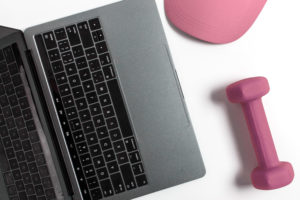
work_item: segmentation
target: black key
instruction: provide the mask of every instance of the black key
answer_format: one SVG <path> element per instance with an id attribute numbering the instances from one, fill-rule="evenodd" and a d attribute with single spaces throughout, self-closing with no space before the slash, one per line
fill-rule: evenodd
<path id="1" fill-rule="evenodd" d="M 36 195 L 39 196 L 44 195 L 44 190 L 42 186 L 43 185 L 36 185 L 35 187 Z"/>
<path id="2" fill-rule="evenodd" d="M 39 173 L 42 179 L 43 178 L 49 176 L 49 173 L 48 168 L 45 164 L 44 166 L 39 166 L 38 169 Z"/>
<path id="3" fill-rule="evenodd" d="M 79 71 L 80 77 L 82 81 L 85 81 L 91 78 L 91 75 L 89 69 L 87 68 L 88 69 L 84 69 Z"/>
<path id="4" fill-rule="evenodd" d="M 75 101 L 75 102 L 78 110 L 82 110 L 87 108 L 88 106 L 87 107 L 87 103 L 85 99 L 86 98 L 82 98 Z M 90 117 L 89 118 L 90 120 Z"/>
<path id="5" fill-rule="evenodd" d="M 104 39 L 104 35 L 102 30 L 96 30 L 98 31 L 94 31 L 92 34 L 94 41 L 95 42 L 103 41 Z"/>
<path id="6" fill-rule="evenodd" d="M 106 123 L 109 130 L 112 129 L 114 129 L 118 127 L 117 119 L 115 117 L 111 117 L 113 118 L 106 119 Z"/>
<path id="7" fill-rule="evenodd" d="M 17 194 L 17 189 L 15 185 L 12 185 L 7 187 L 7 191 L 8 195 L 13 195 Z"/>
<path id="8" fill-rule="evenodd" d="M 109 138 L 104 139 L 100 140 L 100 144 L 103 151 L 105 151 L 112 148 L 112 146 L 111 142 Z"/>
<path id="9" fill-rule="evenodd" d="M 50 61 L 52 62 L 60 59 L 60 55 L 58 49 L 52 49 L 54 50 L 50 50 L 48 53 Z"/>
<path id="10" fill-rule="evenodd" d="M 26 173 L 22 175 L 24 183 L 24 184 L 28 184 L 32 182 L 32 181 L 31 177 L 29 173 Z"/>
<path id="11" fill-rule="evenodd" d="M 80 155 L 80 159 L 82 166 L 86 166 L 92 164 L 92 160 L 89 154 L 85 154 L 81 156 Z"/>
<path id="12" fill-rule="evenodd" d="M 27 97 L 22 97 L 24 98 L 20 98 L 19 101 L 19 102 L 21 109 L 25 109 L 29 107 L 29 103 L 28 102 Z"/>
<path id="13" fill-rule="evenodd" d="M 101 155 L 101 149 L 99 145 L 100 144 L 95 144 L 97 145 L 90 146 L 90 152 L 93 158 L 94 157 Z M 96 135 L 93 135 L 94 138 Z M 97 143 L 97 142 L 95 139 L 96 143 Z"/>
<path id="14" fill-rule="evenodd" d="M 94 82 L 97 83 L 103 82 L 105 80 L 104 77 L 103 72 L 101 71 L 96 71 L 98 72 L 94 72 L 92 75 Z"/>
<path id="15" fill-rule="evenodd" d="M 54 48 L 58 46 L 57 45 L 54 37 L 54 35 L 52 31 L 51 32 L 45 33 L 43 35 L 44 41 L 47 49 L 49 50 Z"/>
<path id="16" fill-rule="evenodd" d="M 62 62 L 63 61 L 58 60 L 60 61 L 56 61 L 52 63 L 52 68 L 54 73 L 62 72 L 64 69 Z"/>
<path id="17" fill-rule="evenodd" d="M 69 51 L 70 52 L 66 52 L 62 54 L 62 59 L 64 64 L 66 64 L 70 63 L 74 61 L 72 53 Z"/>
<path id="18" fill-rule="evenodd" d="M 112 80 L 107 82 L 108 86 L 114 106 L 117 109 L 115 109 L 122 132 L 124 138 L 131 136 L 133 136 L 133 132 L 131 127 L 127 113 L 123 100 L 119 86 L 117 80 Z"/>
<path id="19" fill-rule="evenodd" d="M 28 131 L 32 131 L 36 130 L 35 124 L 33 120 L 28 120 L 30 121 L 26 121 L 26 126 Z"/>
<path id="20" fill-rule="evenodd" d="M 79 143 L 80 142 L 85 141 L 85 139 L 84 135 L 82 131 L 77 131 L 73 133 L 73 138 L 74 136 L 75 143 Z"/>
<path id="21" fill-rule="evenodd" d="M 91 80 L 87 80 L 89 81 L 86 81 L 82 83 L 84 91 L 87 93 L 88 92 L 94 91 L 95 88 L 94 87 L 93 81 Z"/>
<path id="22" fill-rule="evenodd" d="M 38 154 L 43 153 L 42 147 L 40 143 L 36 143 L 32 144 L 32 147 L 34 154 Z"/>
<path id="23" fill-rule="evenodd" d="M 32 174 L 31 179 L 32 177 L 32 183 L 33 181 L 34 185 L 40 184 L 41 182 L 41 181 L 40 177 L 38 173 L 34 173 L 36 174 Z M 37 171 L 37 167 L 36 170 L 34 171 Z"/>
<path id="24" fill-rule="evenodd" d="M 45 192 L 46 198 L 50 200 L 52 200 L 56 199 L 56 195 L 54 189 L 52 188 L 48 189 L 46 189 Z"/>
<path id="25" fill-rule="evenodd" d="M 129 158 L 131 163 L 133 164 L 141 161 L 140 154 L 136 151 L 137 152 L 129 153 Z"/>
<path id="26" fill-rule="evenodd" d="M 1 137 L 5 137 L 8 136 L 8 130 L 6 126 L 0 128 L 0 133 Z M 5 120 L 3 119 L 5 118 L 1 119 L 1 120 Z M 1 116 L 1 115 L 0 114 L 0 116 Z"/>
<path id="27" fill-rule="evenodd" d="M 101 26 L 98 18 L 94 18 L 94 19 L 89 20 L 89 24 L 92 31 L 96 30 L 101 28 Z"/>
<path id="28" fill-rule="evenodd" d="M 125 146 L 123 141 L 121 140 L 118 141 L 113 143 L 113 146 L 116 153 L 118 153 L 124 151 L 125 151 Z"/>
<path id="29" fill-rule="evenodd" d="M 85 57 L 81 57 L 81 58 L 76 59 L 76 64 L 78 69 L 82 69 L 88 67 L 88 65 L 87 61 Z"/>
<path id="30" fill-rule="evenodd" d="M 99 186 L 97 177 L 93 177 L 88 179 L 87 178 L 87 182 L 89 189 L 98 188 Z"/>
<path id="31" fill-rule="evenodd" d="M 108 49 L 105 41 L 103 41 L 96 44 L 97 53 L 99 54 L 102 54 L 108 51 Z"/>
<path id="32" fill-rule="evenodd" d="M 8 69 L 11 75 L 12 76 L 18 73 L 19 73 L 19 69 L 16 63 L 11 63 L 13 64 L 8 65 Z"/>
<path id="33" fill-rule="evenodd" d="M 112 196 L 114 194 L 113 189 L 111 183 L 109 179 L 105 180 L 100 182 L 100 183 L 104 197 Z"/>
<path id="34" fill-rule="evenodd" d="M 21 172 L 24 173 L 29 171 L 28 166 L 26 163 L 27 162 L 21 162 L 20 164 L 19 162 L 19 167 Z"/>
<path id="35" fill-rule="evenodd" d="M 68 77 L 69 76 L 77 73 L 77 69 L 75 64 L 74 63 L 70 63 L 72 64 L 69 64 L 65 66 Z M 71 84 L 71 81 L 70 82 Z"/>
<path id="36" fill-rule="evenodd" d="M 124 192 L 126 190 L 124 184 L 120 173 L 115 174 L 111 175 L 111 178 L 114 189 L 116 194 Z"/>
<path id="37" fill-rule="evenodd" d="M 3 115 L 0 115 L 0 126 L 6 125 L 5 124 L 5 119 Z"/>
<path id="38" fill-rule="evenodd" d="M 106 168 L 107 167 L 104 167 L 97 170 L 98 179 L 99 178 L 101 180 L 108 178 L 108 172 Z"/>
<path id="39" fill-rule="evenodd" d="M 0 104 L 3 108 L 4 107 L 6 106 L 10 104 L 9 103 L 8 99 L 6 95 L 4 95 L 0 97 Z"/>
<path id="40" fill-rule="evenodd" d="M 21 149 L 19 149 L 16 153 L 16 157 L 18 161 L 18 162 L 25 161 L 25 155 L 23 151 L 21 151 L 22 149 L 22 146 L 20 141 L 19 140 L 15 140 L 19 142 L 20 142 L 21 148 Z"/>
<path id="41" fill-rule="evenodd" d="M 82 124 L 83 130 L 84 133 L 87 134 L 95 131 L 94 126 L 92 122 L 93 121 L 90 121 L 86 122 Z"/>
<path id="42" fill-rule="evenodd" d="M 24 129 L 20 129 L 18 132 L 21 140 L 24 140 L 29 138 L 28 133 L 26 129 L 27 128 L 22 128 Z"/>
<path id="43" fill-rule="evenodd" d="M 35 131 L 29 133 L 29 138 L 32 143 L 33 143 L 39 142 L 39 137 L 37 132 Z"/>
<path id="44" fill-rule="evenodd" d="M 96 174 L 93 166 L 91 165 L 89 166 L 87 166 L 83 168 L 84 173 L 86 177 L 87 178 L 88 178 L 95 175 Z"/>
<path id="45" fill-rule="evenodd" d="M 6 149 L 6 154 L 8 159 L 11 159 L 15 157 L 15 152 L 13 148 L 10 148 Z"/>
<path id="46" fill-rule="evenodd" d="M 87 94 L 86 95 L 86 99 L 87 97 L 88 104 L 92 104 L 98 102 L 98 100 L 96 92 L 91 92 Z"/>
<path id="47" fill-rule="evenodd" d="M 36 163 L 32 162 L 34 163 L 29 163 L 28 166 L 30 173 L 34 173 L 38 172 L 38 169 Z"/>
<path id="48" fill-rule="evenodd" d="M 22 180 L 18 180 L 20 181 L 16 181 L 16 187 L 18 191 L 22 191 L 25 190 L 24 184 Z"/>
<path id="49" fill-rule="evenodd" d="M 108 91 L 107 87 L 105 83 L 101 83 L 96 85 L 97 94 L 100 95 L 106 94 Z M 100 78 L 99 80 L 101 80 Z"/>
<path id="50" fill-rule="evenodd" d="M 18 117 L 20 118 L 15 119 L 15 122 L 18 129 L 24 128 L 25 127 L 25 123 L 23 118 L 22 117 Z"/>
<path id="51" fill-rule="evenodd" d="M 116 76 L 112 65 L 108 65 L 110 66 L 103 67 L 103 69 L 104 75 L 106 80 L 110 80 L 111 79 L 116 78 Z"/>
<path id="52" fill-rule="evenodd" d="M 94 165 L 96 169 L 101 168 L 101 167 L 105 166 L 105 164 L 104 160 L 102 156 L 98 156 L 98 157 L 93 158 Z"/>
<path id="53" fill-rule="evenodd" d="M 0 164 L 0 168 L 2 172 L 6 172 L 6 171 L 10 170 L 10 165 L 5 154 L 4 148 L 2 143 L 0 139 L 0 160 L 1 160 Z"/>
<path id="54" fill-rule="evenodd" d="M 0 62 L 0 73 L 3 73 L 7 71 L 8 70 L 8 66 L 7 66 L 6 62 Z"/>
<path id="55" fill-rule="evenodd" d="M 75 104 L 74 105 L 74 100 L 72 96 L 70 94 L 69 96 L 63 97 L 62 100 L 64 107 L 64 108 L 68 108 L 74 106 Z"/>
<path id="56" fill-rule="evenodd" d="M 89 61 L 89 65 L 90 69 L 92 72 L 95 71 L 102 69 L 101 68 L 100 63 L 98 59 L 93 60 Z"/>
<path id="57" fill-rule="evenodd" d="M 67 82 L 67 77 L 65 73 L 63 72 L 60 73 L 55 75 L 56 79 L 58 85 L 63 84 Z"/>
<path id="58" fill-rule="evenodd" d="M 104 125 L 103 127 L 97 128 L 96 131 L 97 134 L 99 139 L 103 139 L 107 137 L 108 137 L 108 131 L 106 127 Z"/>
<path id="59" fill-rule="evenodd" d="M 122 152 L 122 153 L 117 154 L 117 157 L 116 155 L 119 165 L 121 165 L 127 163 L 129 160 L 126 152 Z"/>
<path id="60" fill-rule="evenodd" d="M 37 199 L 36 195 L 29 195 L 28 198 L 28 200 L 37 200 Z"/>
<path id="61" fill-rule="evenodd" d="M 66 39 L 67 35 L 66 37 L 66 33 L 64 29 L 65 28 L 62 28 L 58 29 L 54 31 L 56 38 L 58 41 L 61 40 Z"/>
<path id="62" fill-rule="evenodd" d="M 17 127 L 16 126 L 15 122 L 13 118 L 8 118 L 6 121 L 7 128 L 10 129 Z"/>
<path id="63" fill-rule="evenodd" d="M 8 172 L 3 174 L 4 181 L 6 185 L 10 185 L 14 184 L 14 180 L 13 176 L 11 172 Z M 1 161 L 2 163 L 2 160 Z"/>
<path id="64" fill-rule="evenodd" d="M 69 120 L 73 119 L 77 117 L 78 117 L 77 112 L 75 107 L 71 107 L 71 108 L 66 109 L 66 113 Z"/>
<path id="65" fill-rule="evenodd" d="M 109 53 L 104 53 L 106 54 L 103 54 L 99 56 L 100 62 L 102 66 L 110 64 L 112 62 L 110 57 Z"/>
<path id="66" fill-rule="evenodd" d="M 9 96 L 9 100 L 8 98 L 10 104 L 12 107 L 17 105 L 18 104 L 18 100 L 16 95 Z"/>
<path id="67" fill-rule="evenodd" d="M 1 77 L 4 84 L 7 84 L 11 82 L 11 77 L 9 73 L 10 72 L 7 72 L 3 74 L 2 73 Z"/>
<path id="68" fill-rule="evenodd" d="M 145 175 L 139 175 L 141 176 L 137 176 L 136 179 L 136 180 L 138 187 L 140 187 L 148 184 L 148 183 L 147 179 Z"/>
<path id="69" fill-rule="evenodd" d="M 77 25 L 81 38 L 81 40 L 83 44 L 84 48 L 88 48 L 92 46 L 93 46 L 93 42 L 90 32 L 89 27 L 87 22 L 82 22 Z"/>
<path id="70" fill-rule="evenodd" d="M 97 136 L 95 133 L 93 133 L 91 134 L 86 135 L 86 138 L 88 145 L 92 145 L 97 143 L 98 142 L 97 139 L 98 141 Z"/>
<path id="71" fill-rule="evenodd" d="M 73 94 L 75 99 L 79 99 L 78 98 L 84 97 L 84 95 L 83 88 L 80 86 L 77 87 L 72 89 Z"/>
<path id="72" fill-rule="evenodd" d="M 116 159 L 115 156 L 114 152 L 112 151 L 114 150 L 109 150 L 103 153 L 105 161 L 108 162 L 110 162 Z"/>
<path id="73" fill-rule="evenodd" d="M 28 151 L 32 149 L 32 148 L 31 144 L 29 140 L 24 140 L 26 141 L 22 141 L 22 144 L 24 151 Z"/>
<path id="74" fill-rule="evenodd" d="M 45 164 L 46 164 L 46 162 L 45 158 L 43 154 L 38 155 L 36 157 L 36 161 L 38 166 Z"/>
<path id="75" fill-rule="evenodd" d="M 130 138 L 124 140 L 128 153 L 129 152 L 137 150 L 137 146 L 134 138 L 132 138 L 134 137 Z"/>
<path id="76" fill-rule="evenodd" d="M 70 46 L 68 40 L 64 40 L 59 42 L 58 43 L 58 44 L 60 52 L 70 51 L 68 50 L 70 50 Z"/>
<path id="77" fill-rule="evenodd" d="M 6 148 L 12 147 L 12 143 L 10 138 L 8 136 L 7 138 L 3 138 L 3 146 Z"/>
<path id="78" fill-rule="evenodd" d="M 20 192 L 19 195 L 19 199 L 22 200 L 28 200 L 26 192 Z"/>
<path id="79" fill-rule="evenodd" d="M 71 76 L 70 75 L 69 80 L 71 87 L 75 87 L 81 85 L 81 82 L 79 77 L 76 73 L 76 75 Z"/>
<path id="80" fill-rule="evenodd" d="M 101 197 L 103 197 L 100 189 L 95 189 L 91 191 L 91 194 L 92 200 L 98 200 L 103 198 Z"/>
<path id="81" fill-rule="evenodd" d="M 65 85 L 60 85 L 59 87 L 60 95 L 62 96 L 66 96 L 70 94 L 71 94 L 71 90 L 68 84 L 63 84 Z"/>
<path id="82" fill-rule="evenodd" d="M 4 95 L 5 93 L 5 89 L 3 85 L 4 84 L 0 84 L 0 95 Z M 1 82 L 1 78 L 0 80 Z"/>
<path id="83" fill-rule="evenodd" d="M 103 115 L 99 115 L 94 117 L 93 118 L 93 119 L 95 127 L 105 126 L 103 125 L 105 125 L 105 121 Z"/>
<path id="84" fill-rule="evenodd" d="M 7 96 L 11 95 L 15 93 L 13 84 L 7 84 L 9 85 L 5 85 L 5 89 Z"/>
<path id="85" fill-rule="evenodd" d="M 111 174 L 119 171 L 118 163 L 115 161 L 108 163 L 107 166 L 109 173 Z"/>
<path id="86" fill-rule="evenodd" d="M 127 190 L 130 190 L 136 188 L 136 184 L 134 178 L 134 176 L 131 169 L 130 164 L 126 164 L 121 166 L 120 167 L 124 180 L 125 184 Z"/>
<path id="87" fill-rule="evenodd" d="M 97 53 L 95 48 L 93 47 L 89 49 L 88 49 L 85 51 L 87 59 L 90 60 L 98 58 L 97 57 Z"/>
<path id="88" fill-rule="evenodd" d="M 92 116 L 97 115 L 102 113 L 101 108 L 99 103 L 95 103 L 97 104 L 90 105 L 90 108 L 89 106 L 91 114 Z"/>
<path id="89" fill-rule="evenodd" d="M 106 94 L 99 97 L 99 99 L 102 107 L 103 107 L 107 106 L 111 104 L 111 102 L 110 98 L 108 94 Z"/>
<path id="90" fill-rule="evenodd" d="M 75 131 L 81 129 L 81 121 L 80 123 L 79 119 L 75 119 L 70 121 L 69 122 L 70 126 L 72 131 Z"/>
<path id="91" fill-rule="evenodd" d="M 20 141 L 21 140 L 15 140 L 12 142 L 14 149 L 14 151 L 17 151 L 22 150 L 22 145 Z"/>
<path id="92" fill-rule="evenodd" d="M 4 56 L 6 60 L 6 61 L 8 64 L 15 61 L 15 59 L 13 51 L 11 47 L 7 47 L 3 49 Z"/>
<path id="93" fill-rule="evenodd" d="M 18 163 L 16 159 L 11 159 L 10 161 L 9 159 L 9 164 L 11 169 L 13 170 L 19 168 Z"/>
<path id="94" fill-rule="evenodd" d="M 50 177 L 44 177 L 46 178 L 42 178 L 42 185 L 43 185 L 45 189 L 53 187 L 52 181 L 51 181 Z"/>
<path id="95" fill-rule="evenodd" d="M 121 133 L 119 129 L 113 129 L 115 130 L 111 130 L 109 133 L 112 140 L 113 141 L 114 141 L 118 140 L 122 138 Z"/>
<path id="96" fill-rule="evenodd" d="M 103 108 L 104 117 L 107 118 L 114 116 L 115 112 L 114 114 L 114 110 L 112 106 L 108 106 Z"/>
<path id="97" fill-rule="evenodd" d="M 79 57 L 84 56 L 84 51 L 82 46 L 80 45 L 73 47 L 72 50 L 73 54 L 75 58 Z"/>
<path id="98" fill-rule="evenodd" d="M 76 45 L 80 43 L 80 40 L 79 35 L 77 29 L 75 25 L 70 26 L 66 27 L 67 34 L 71 45 L 72 46 Z"/>
<path id="99" fill-rule="evenodd" d="M 29 152 L 25 152 L 25 156 L 27 161 L 30 162 L 36 161 L 35 160 L 35 159 L 34 155 L 32 151 L 27 151 Z"/>
<path id="100" fill-rule="evenodd" d="M 22 97 L 26 95 L 26 94 L 25 90 L 23 86 L 20 86 L 16 88 L 15 91 L 17 95 L 17 97 L 21 98 Z"/>
<path id="101" fill-rule="evenodd" d="M 86 143 L 87 142 L 83 142 L 81 143 L 80 143 L 76 145 L 77 147 L 78 153 L 80 154 L 84 154 L 88 152 L 88 147 Z"/>

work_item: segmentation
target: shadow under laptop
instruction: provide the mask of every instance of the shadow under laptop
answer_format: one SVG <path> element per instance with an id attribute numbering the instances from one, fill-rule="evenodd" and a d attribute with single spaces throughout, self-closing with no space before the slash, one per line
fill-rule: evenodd
<path id="1" fill-rule="evenodd" d="M 228 101 L 226 94 L 226 88 L 219 88 L 214 91 L 211 96 L 213 102 L 222 106 L 228 117 L 228 121 L 231 127 L 232 131 L 232 135 L 234 139 L 236 148 L 239 153 L 239 157 L 242 166 L 240 172 L 238 172 L 235 178 L 234 182 L 238 187 L 243 188 L 251 186 L 251 173 L 253 169 L 257 166 L 257 163 L 254 151 L 251 142 L 251 140 L 247 126 L 243 113 L 241 106 L 238 104 L 233 104 Z"/>

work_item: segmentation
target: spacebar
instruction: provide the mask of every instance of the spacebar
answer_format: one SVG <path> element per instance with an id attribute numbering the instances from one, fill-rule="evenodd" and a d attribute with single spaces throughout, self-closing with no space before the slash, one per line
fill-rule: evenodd
<path id="1" fill-rule="evenodd" d="M 9 163 L 5 154 L 5 149 L 4 151 L 3 145 L 0 139 L 0 171 L 5 172 L 10 170 L 10 168 Z"/>
<path id="2" fill-rule="evenodd" d="M 132 136 L 133 134 L 129 119 L 127 113 L 123 99 L 120 89 L 120 88 L 116 79 L 115 79 L 107 82 L 107 83 L 110 93 L 115 109 L 116 114 L 119 122 L 122 134 L 124 138 Z"/>

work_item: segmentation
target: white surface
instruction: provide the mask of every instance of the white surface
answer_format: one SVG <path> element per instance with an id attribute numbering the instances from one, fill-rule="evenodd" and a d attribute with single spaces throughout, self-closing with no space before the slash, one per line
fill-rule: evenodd
<path id="1" fill-rule="evenodd" d="M 300 14 L 300 0 L 275 0 L 269 1 L 255 24 L 246 35 L 236 42 L 225 45 L 210 45 L 187 37 L 171 28 L 165 17 L 162 0 L 157 0 L 164 26 L 187 103 L 207 169 L 207 175 L 202 179 L 140 198 L 140 200 L 180 200 L 184 199 L 193 200 L 216 200 L 220 199 L 227 200 L 300 200 L 300 179 L 298 175 L 300 168 L 300 130 L 299 126 L 300 100 L 300 28 L 299 24 Z M 245 123 L 243 119 L 241 110 L 238 106 L 227 104 L 224 91 L 225 86 L 240 79 L 253 76 L 265 76 L 270 80 L 271 91 L 264 99 L 265 107 L 280 159 L 289 161 L 293 164 L 296 174 L 294 182 L 285 188 L 273 191 L 260 191 L 253 188 L 249 183 L 249 174 L 256 164 Z M 1 1 L 0 24 L 21 29 L 37 24 L 96 7 L 112 1 L 113 0 L 53 0 L 49 1 L 33 0 L 20 1 L 16 0 Z"/>

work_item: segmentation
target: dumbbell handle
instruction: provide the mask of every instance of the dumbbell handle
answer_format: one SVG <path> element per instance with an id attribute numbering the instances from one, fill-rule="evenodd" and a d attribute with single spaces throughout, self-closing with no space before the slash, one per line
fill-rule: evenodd
<path id="1" fill-rule="evenodd" d="M 279 162 L 279 160 L 272 137 L 270 129 L 268 123 L 263 104 L 261 99 L 258 99 L 251 101 L 242 104 L 242 106 L 247 123 L 250 133 L 252 141 L 255 151 L 259 166 L 269 168 L 277 166 Z"/>

